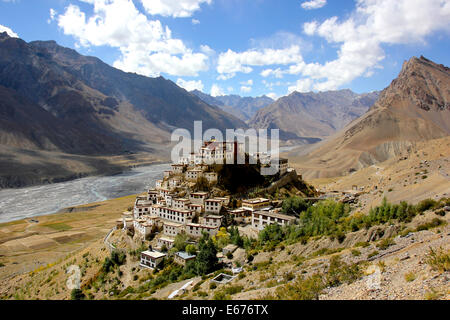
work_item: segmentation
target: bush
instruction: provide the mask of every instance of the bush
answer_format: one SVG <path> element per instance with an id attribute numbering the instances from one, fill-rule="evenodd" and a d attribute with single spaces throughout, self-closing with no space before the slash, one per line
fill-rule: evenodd
<path id="1" fill-rule="evenodd" d="M 359 250 L 355 249 L 354 248 L 351 252 L 353 256 L 360 256 L 361 254 L 361 252 Z"/>
<path id="2" fill-rule="evenodd" d="M 441 273 L 448 271 L 450 271 L 450 256 L 449 252 L 445 253 L 442 248 L 435 250 L 434 249 L 430 247 L 430 250 L 426 258 L 426 262 L 432 269 Z"/>
<path id="3" fill-rule="evenodd" d="M 217 284 L 213 282 L 211 282 L 209 287 L 212 291 L 213 290 L 217 288 Z"/>
<path id="4" fill-rule="evenodd" d="M 379 252 L 375 250 L 376 251 L 371 252 L 368 256 L 368 258 L 371 258 L 379 254 Z"/>
<path id="5" fill-rule="evenodd" d="M 417 232 L 425 230 L 428 230 L 434 228 L 439 227 L 439 226 L 444 224 L 444 221 L 438 218 L 434 218 L 432 221 L 424 224 L 419 225 L 416 230 Z"/>
<path id="6" fill-rule="evenodd" d="M 355 247 L 360 247 L 365 248 L 371 245 L 370 244 L 369 242 L 359 242 L 357 243 L 356 243 Z"/>
<path id="7" fill-rule="evenodd" d="M 422 213 L 433 208 L 437 205 L 437 202 L 432 199 L 426 199 L 422 201 L 417 205 L 417 211 L 420 213 Z"/>
<path id="8" fill-rule="evenodd" d="M 71 292 L 71 300 L 84 300 L 86 298 L 83 292 L 81 291 L 83 290 L 77 289 L 73 289 Z"/>
<path id="9" fill-rule="evenodd" d="M 239 285 L 235 286 L 231 286 L 224 288 L 224 291 L 226 295 L 233 295 L 238 293 L 242 291 L 243 290 L 243 286 Z"/>
<path id="10" fill-rule="evenodd" d="M 348 283 L 349 284 L 357 280 L 362 276 L 362 272 L 357 264 L 349 265 L 344 262 L 342 262 L 339 256 L 333 256 L 330 260 L 330 265 L 328 271 L 326 275 L 326 286 L 334 287 L 344 283 Z"/>
<path id="11" fill-rule="evenodd" d="M 404 279 L 408 282 L 411 282 L 415 280 L 416 278 L 416 276 L 414 272 L 408 272 L 410 273 L 406 273 L 404 277 L 406 278 Z"/>
<path id="12" fill-rule="evenodd" d="M 389 247 L 396 244 L 392 239 L 385 239 L 383 240 L 377 244 L 377 247 L 381 250 L 385 250 Z"/>

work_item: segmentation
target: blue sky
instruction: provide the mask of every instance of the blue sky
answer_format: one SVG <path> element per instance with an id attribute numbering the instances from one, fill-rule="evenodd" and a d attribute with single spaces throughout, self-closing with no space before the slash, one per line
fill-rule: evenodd
<path id="1" fill-rule="evenodd" d="M 450 0 L 256 0 L 0 0 L 0 30 L 7 30 L 27 41 L 40 40 L 55 40 L 61 45 L 75 49 L 82 54 L 96 56 L 107 63 L 123 70 L 150 76 L 161 75 L 190 90 L 196 88 L 213 95 L 236 94 L 243 96 L 259 96 L 265 94 L 275 98 L 297 91 L 322 91 L 349 88 L 358 93 L 384 89 L 398 75 L 404 60 L 420 55 L 449 66 Z"/>

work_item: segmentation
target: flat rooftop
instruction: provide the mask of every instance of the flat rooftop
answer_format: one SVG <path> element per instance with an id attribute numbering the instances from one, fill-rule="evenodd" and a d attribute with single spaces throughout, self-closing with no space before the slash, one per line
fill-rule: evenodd
<path id="1" fill-rule="evenodd" d="M 166 256 L 166 254 L 160 252 L 152 251 L 147 250 L 147 251 L 142 252 L 142 254 L 149 256 L 155 259 L 161 258 Z"/>
<path id="2" fill-rule="evenodd" d="M 265 211 L 257 211 L 253 213 L 263 215 L 269 217 L 278 218 L 283 220 L 287 220 L 291 221 L 296 220 L 296 217 L 286 215 L 277 213 L 272 213 Z"/>
<path id="3" fill-rule="evenodd" d="M 249 199 L 241 201 L 244 203 L 252 204 L 256 204 L 265 202 L 269 202 L 271 200 L 264 198 L 256 198 L 252 199 Z"/>

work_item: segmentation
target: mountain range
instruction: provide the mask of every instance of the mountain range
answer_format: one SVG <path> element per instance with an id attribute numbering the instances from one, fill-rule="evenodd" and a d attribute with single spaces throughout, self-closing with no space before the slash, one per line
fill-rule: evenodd
<path id="1" fill-rule="evenodd" d="M 398 156 L 408 157 L 412 146 L 419 142 L 446 137 L 450 134 L 450 68 L 437 64 L 423 57 L 414 57 L 405 62 L 399 75 L 386 89 L 382 91 L 379 98 L 366 114 L 351 123 L 338 133 L 317 145 L 314 150 L 306 155 L 299 154 L 295 161 L 307 178 L 316 178 L 342 176 L 357 170 L 386 160 Z M 297 151 L 291 154 L 294 158 Z"/>
<path id="2" fill-rule="evenodd" d="M 248 121 L 255 115 L 257 111 L 273 103 L 275 101 L 271 98 L 266 96 L 256 97 L 243 97 L 236 95 L 227 95 L 214 97 L 210 95 L 204 93 L 198 90 L 193 90 L 191 92 L 207 103 L 211 105 L 216 106 L 220 108 L 224 111 L 231 114 L 244 121 Z"/>
<path id="3" fill-rule="evenodd" d="M 254 98 L 234 95 L 214 97 L 198 91 L 189 92 L 163 77 L 150 78 L 116 69 L 96 58 L 81 55 L 74 50 L 62 47 L 53 41 L 38 41 L 28 42 L 0 33 L 0 187 L 12 187 L 58 181 L 90 174 L 101 174 L 121 171 L 125 162 L 130 166 L 129 154 L 144 153 L 155 159 L 165 160 L 169 159 L 170 133 L 176 128 L 192 129 L 194 121 L 203 120 L 203 129 L 252 128 L 280 129 L 282 141 L 295 145 L 310 144 L 325 140 L 307 149 L 312 151 L 306 156 L 303 151 L 294 151 L 290 155 L 305 173 L 305 177 L 324 177 L 344 174 L 400 154 L 415 142 L 448 136 L 450 132 L 449 93 L 449 69 L 422 57 L 405 62 L 399 77 L 387 88 L 381 92 L 357 94 L 349 90 L 301 93 L 296 92 L 275 101 L 266 96 Z M 110 162 L 113 157 L 118 163 Z"/>
<path id="4" fill-rule="evenodd" d="M 253 118 L 248 122 L 251 127 L 264 129 L 267 128 L 273 129 L 277 128 L 280 129 L 280 136 L 286 140 L 302 138 L 315 138 L 322 139 L 335 133 L 353 120 L 358 118 L 369 110 L 378 98 L 380 92 L 375 92 L 364 94 L 357 94 L 349 90 L 304 93 L 294 92 L 288 96 L 281 98 L 270 105 L 257 111 Z"/>
<path id="5" fill-rule="evenodd" d="M 138 152 L 145 152 L 168 160 L 171 131 L 176 128 L 192 129 L 195 120 L 203 120 L 203 129 L 216 128 L 223 130 L 230 128 L 247 128 L 244 122 L 214 106 L 209 105 L 197 97 L 162 77 L 150 78 L 131 73 L 126 73 L 110 66 L 97 58 L 84 56 L 71 49 L 62 47 L 53 41 L 36 41 L 27 43 L 21 39 L 9 37 L 6 32 L 0 34 L 0 187 L 21 186 L 49 181 L 59 181 L 85 174 L 99 174 L 107 172 L 112 166 L 115 173 L 120 167 L 110 165 L 108 160 L 88 157 L 115 156 Z"/>
<path id="6" fill-rule="evenodd" d="M 51 150 L 87 154 L 116 154 L 126 150 L 150 150 L 146 144 L 167 142 L 172 128 L 181 128 L 192 129 L 194 120 L 203 120 L 203 128 L 215 128 L 222 129 L 247 126 L 243 122 L 218 108 L 207 104 L 197 97 L 164 78 L 150 78 L 118 70 L 93 57 L 82 56 L 73 50 L 59 46 L 53 41 L 38 41 L 27 43 L 19 38 L 11 38 L 4 32 L 0 37 L 0 84 L 3 96 L 2 103 L 2 127 L 10 130 L 1 130 L 0 139 L 3 145 Z M 33 118 L 33 126 L 37 129 L 43 126 L 50 126 L 51 130 L 40 130 L 40 134 L 32 134 L 32 127 L 21 126 L 19 121 L 28 121 L 27 116 Z M 64 139 L 57 139 L 64 132 Z M 14 117 L 20 114 L 21 119 Z"/>

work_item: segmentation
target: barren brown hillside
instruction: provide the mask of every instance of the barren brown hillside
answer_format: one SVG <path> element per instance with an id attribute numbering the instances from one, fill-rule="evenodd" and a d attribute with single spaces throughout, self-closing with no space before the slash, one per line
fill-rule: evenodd
<path id="1" fill-rule="evenodd" d="M 415 143 L 445 137 L 450 134 L 450 73 L 449 68 L 434 63 L 422 57 L 414 58 L 405 63 L 399 77 L 393 81 L 391 85 L 381 93 L 380 98 L 366 114 L 353 122 L 340 132 L 321 144 L 313 151 L 307 155 L 295 157 L 295 151 L 292 154 L 297 167 L 302 169 L 305 177 L 310 178 L 319 178 L 341 176 L 352 172 L 387 160 L 409 150 Z"/>

